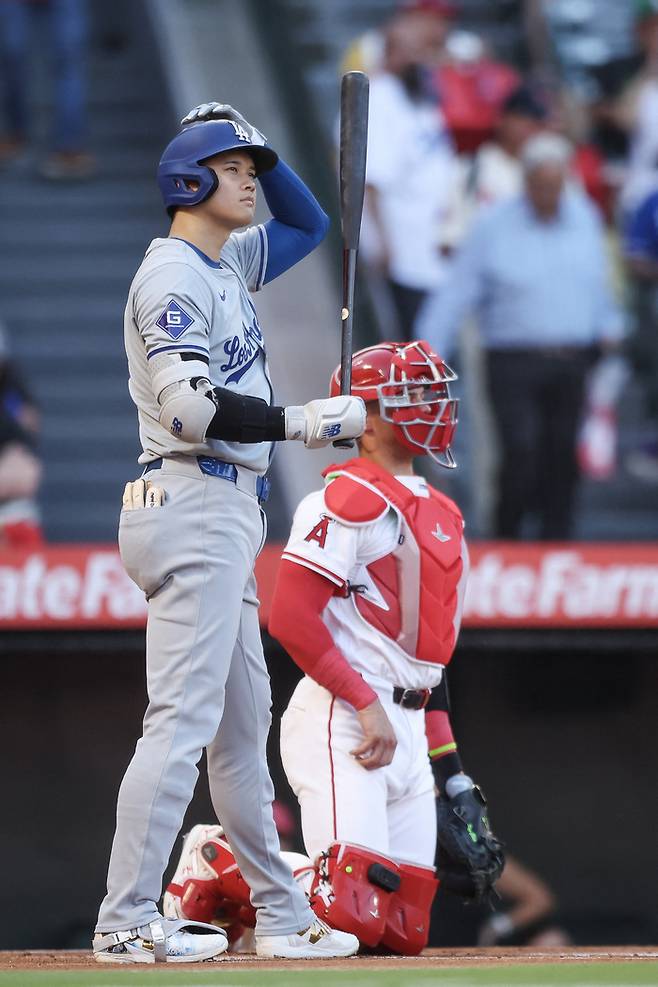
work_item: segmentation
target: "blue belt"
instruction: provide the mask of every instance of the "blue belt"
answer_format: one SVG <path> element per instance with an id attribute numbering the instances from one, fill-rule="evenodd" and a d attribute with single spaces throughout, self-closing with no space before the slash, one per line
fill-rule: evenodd
<path id="1" fill-rule="evenodd" d="M 238 469 L 235 464 L 229 463 L 213 457 L 204 457 L 198 456 L 197 462 L 201 471 L 207 475 L 220 478 L 236 483 L 238 476 Z M 266 476 L 258 476 L 256 482 L 256 495 L 259 503 L 267 501 L 270 493 L 271 481 Z M 148 463 L 145 467 L 143 473 L 145 474 L 151 470 L 160 468 L 163 461 L 161 457 Z"/>

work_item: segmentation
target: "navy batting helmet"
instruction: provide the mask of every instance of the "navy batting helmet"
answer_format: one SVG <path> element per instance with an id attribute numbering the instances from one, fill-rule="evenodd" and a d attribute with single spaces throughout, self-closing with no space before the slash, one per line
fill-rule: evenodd
<path id="1" fill-rule="evenodd" d="M 271 148 L 262 145 L 252 144 L 245 129 L 235 122 L 228 120 L 214 120 L 196 123 L 184 128 L 169 144 L 164 151 L 158 166 L 157 179 L 168 213 L 177 206 L 189 206 L 199 204 L 211 196 L 218 186 L 218 180 L 214 171 L 203 164 L 205 160 L 221 152 L 238 149 L 247 151 L 253 158 L 257 174 L 270 170 L 278 163 L 278 156 Z M 198 183 L 198 189 L 191 190 L 189 182 Z"/>

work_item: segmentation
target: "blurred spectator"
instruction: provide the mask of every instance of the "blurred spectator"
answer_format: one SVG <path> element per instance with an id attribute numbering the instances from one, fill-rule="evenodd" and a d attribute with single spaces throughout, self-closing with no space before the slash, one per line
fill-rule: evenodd
<path id="1" fill-rule="evenodd" d="M 386 32 L 395 24 L 407 24 L 424 34 L 432 50 L 435 63 L 442 58 L 451 23 L 456 14 L 456 6 L 446 0 L 407 0 L 399 5 L 392 17 L 381 27 L 373 28 L 355 39 L 346 52 L 341 65 L 341 73 L 356 70 L 372 75 L 385 69 L 386 55 Z"/>
<path id="2" fill-rule="evenodd" d="M 482 145 L 472 159 L 464 159 L 460 171 L 460 188 L 450 213 L 449 223 L 444 232 L 443 246 L 453 248 L 462 241 L 480 207 L 510 198 L 521 193 L 523 184 L 523 177 L 520 155 L 527 140 L 541 129 L 548 115 L 546 108 L 534 95 L 529 88 L 523 86 L 515 89 L 504 102 L 493 139 Z"/>
<path id="3" fill-rule="evenodd" d="M 390 289 L 398 320 L 398 339 L 410 339 L 417 310 L 427 292 L 438 287 L 445 277 L 446 263 L 440 252 L 441 226 L 447 215 L 457 177 L 455 154 L 438 106 L 429 68 L 436 56 L 436 39 L 426 33 L 420 19 L 395 19 L 386 33 L 385 69 L 371 79 L 366 194 L 362 239 L 362 258 L 382 273 Z"/>
<path id="4" fill-rule="evenodd" d="M 472 153 L 486 140 L 491 137 L 498 122 L 503 103 L 513 90 L 519 86 L 521 80 L 517 72 L 508 65 L 494 60 L 489 54 L 483 40 L 476 34 L 464 31 L 456 31 L 448 36 L 445 48 L 446 56 L 436 70 L 436 80 L 443 112 L 459 153 Z"/>
<path id="5" fill-rule="evenodd" d="M 415 328 L 449 361 L 454 337 L 467 313 L 477 310 L 490 399 L 501 446 L 501 454 L 494 533 L 503 538 L 520 537 L 527 513 L 537 513 L 541 539 L 564 539 L 570 536 L 577 479 L 576 443 L 587 373 L 601 347 L 616 344 L 622 333 L 622 319 L 610 295 L 603 233 L 600 219 L 588 200 L 575 189 L 565 190 L 571 155 L 570 143 L 555 134 L 541 134 L 528 140 L 522 153 L 525 187 L 522 195 L 493 207 L 481 216 L 459 252 L 449 283 L 431 298 L 421 312 Z"/>
<path id="6" fill-rule="evenodd" d="M 35 452 L 35 443 L 38 424 L 38 413 L 9 357 L 7 335 L 0 326 L 0 548 L 29 548 L 42 544 L 42 539 L 38 510 L 35 499 L 41 475 L 41 468 Z"/>
<path id="7" fill-rule="evenodd" d="M 473 162 L 472 185 L 474 196 L 479 203 L 493 203 L 518 194 L 522 190 L 523 178 L 520 157 L 527 140 L 542 129 L 548 116 L 546 107 L 529 88 L 523 86 L 515 88 L 502 105 L 493 140 L 483 145 L 479 150 Z"/>
<path id="8" fill-rule="evenodd" d="M 540 876 L 522 865 L 507 852 L 504 871 L 496 884 L 496 889 L 502 898 L 504 910 L 495 912 L 481 925 L 478 936 L 478 945 L 483 946 L 503 945 L 508 946 L 531 945 L 537 947 L 562 946 L 571 944 L 571 936 L 557 923 L 556 908 L 557 902 L 553 893 Z"/>
<path id="9" fill-rule="evenodd" d="M 622 148 L 630 141 L 630 151 L 626 173 L 621 192 L 621 205 L 624 211 L 633 210 L 650 190 L 658 184 L 658 0 L 633 0 L 636 11 L 636 29 L 641 56 L 632 73 L 621 86 L 617 83 L 616 92 L 601 101 L 595 112 L 596 121 L 600 136 L 611 146 Z M 605 89 L 610 87 L 602 77 L 599 81 Z"/>
<path id="10" fill-rule="evenodd" d="M 24 151 L 28 142 L 28 94 L 30 79 L 29 55 L 31 30 L 36 14 L 48 17 L 50 50 L 47 54 L 52 64 L 54 109 L 53 118 L 52 151 L 41 162 L 40 171 L 43 177 L 54 180 L 76 180 L 90 177 L 94 167 L 93 157 L 86 151 L 87 131 L 85 77 L 84 67 L 88 25 L 86 0 L 1 0 L 0 5 L 0 45 L 4 91 L 5 135 L 0 142 L 0 162 L 13 160 Z"/>
<path id="11" fill-rule="evenodd" d="M 629 355 L 642 386 L 646 414 L 652 434 L 648 435 L 646 441 L 629 455 L 627 465 L 631 472 L 642 479 L 658 481 L 658 190 L 654 190 L 645 198 L 631 215 L 625 232 L 624 249 L 632 294 L 633 330 L 628 342 Z"/>

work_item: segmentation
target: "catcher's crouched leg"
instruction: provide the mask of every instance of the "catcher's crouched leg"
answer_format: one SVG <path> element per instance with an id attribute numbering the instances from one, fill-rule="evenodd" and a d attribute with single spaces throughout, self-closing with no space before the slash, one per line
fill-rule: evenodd
<path id="1" fill-rule="evenodd" d="M 242 949 L 256 923 L 256 914 L 250 902 L 250 890 L 240 871 L 234 856 L 220 826 L 198 825 L 186 836 L 175 875 L 165 891 L 163 909 L 165 917 L 172 919 L 187 919 L 209 923 L 225 930 L 231 948 Z M 297 882 L 308 895 L 315 873 L 313 865 L 309 858 L 299 853 L 281 851 L 281 857 L 289 866 Z"/>
<path id="2" fill-rule="evenodd" d="M 334 842 L 316 861 L 316 872 L 310 892 L 311 907 L 320 918 L 336 929 L 354 934 L 363 945 L 373 947 L 379 944 L 385 932 L 390 901 L 400 886 L 399 866 L 391 859 L 363 847 Z"/>
<path id="3" fill-rule="evenodd" d="M 398 866 L 400 881 L 399 889 L 390 896 L 385 930 L 380 944 L 402 955 L 418 955 L 427 944 L 430 924 L 430 911 L 439 883 L 434 874 L 434 869 L 401 862 Z"/>

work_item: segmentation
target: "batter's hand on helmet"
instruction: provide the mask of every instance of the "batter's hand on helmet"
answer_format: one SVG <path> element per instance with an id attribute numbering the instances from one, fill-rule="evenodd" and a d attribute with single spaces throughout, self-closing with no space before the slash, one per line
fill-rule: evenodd
<path id="1" fill-rule="evenodd" d="M 181 120 L 182 127 L 198 122 L 213 120 L 231 120 L 240 125 L 247 133 L 252 144 L 263 145 L 267 142 L 266 137 L 256 128 L 252 125 L 235 109 L 229 104 L 213 101 L 200 104 L 189 111 Z"/>
<path id="2" fill-rule="evenodd" d="M 445 889 L 468 899 L 479 901 L 486 900 L 494 893 L 493 887 L 502 872 L 505 861 L 502 844 L 494 835 L 489 824 L 486 801 L 479 787 L 475 787 L 450 798 L 443 794 L 437 801 L 437 875 Z"/>
<path id="3" fill-rule="evenodd" d="M 285 408 L 285 438 L 303 441 L 307 448 L 319 448 L 327 445 L 337 439 L 351 439 L 359 437 L 364 432 L 366 417 L 365 404 L 361 398 L 345 395 L 311 401 L 303 406 L 290 406 Z"/>
<path id="4" fill-rule="evenodd" d="M 397 740 L 394 730 L 386 713 L 379 700 L 376 700 L 362 710 L 357 711 L 357 715 L 364 737 L 362 744 L 350 751 L 351 755 L 356 758 L 365 769 L 371 770 L 391 764 L 397 745 Z"/>

